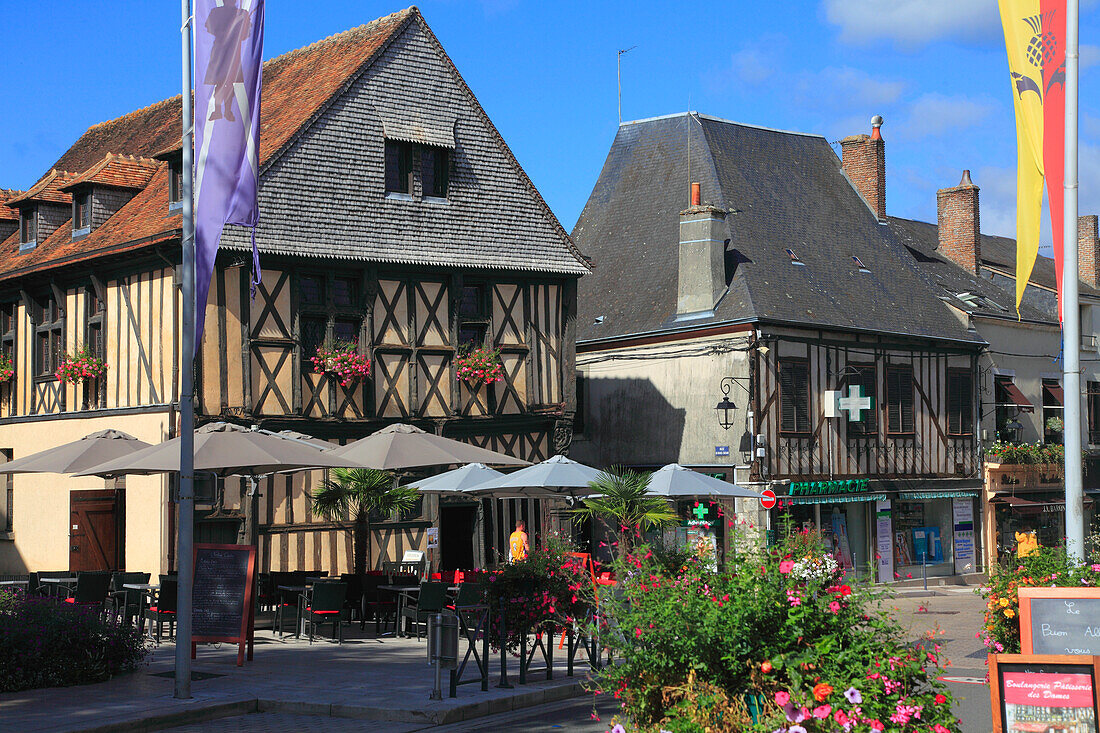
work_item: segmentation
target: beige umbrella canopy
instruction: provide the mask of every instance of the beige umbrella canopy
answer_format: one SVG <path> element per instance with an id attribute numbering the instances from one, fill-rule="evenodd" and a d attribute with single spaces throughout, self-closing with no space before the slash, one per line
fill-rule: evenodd
<path id="1" fill-rule="evenodd" d="M 196 472 L 214 473 L 220 475 L 257 475 L 293 469 L 344 467 L 364 467 L 353 460 L 332 455 L 304 442 L 223 422 L 209 423 L 195 430 L 194 439 L 194 468 Z M 178 472 L 180 460 L 180 438 L 175 438 L 115 460 L 105 462 L 77 473 L 83 475 L 141 474 Z"/>
<path id="2" fill-rule="evenodd" d="M 52 473 L 67 474 L 80 472 L 101 463 L 124 457 L 151 445 L 121 431 L 109 429 L 91 433 L 78 440 L 58 446 L 14 460 L 0 466 L 0 474 L 31 473 Z"/>
<path id="3" fill-rule="evenodd" d="M 432 434 L 408 424 L 394 424 L 380 430 L 360 440 L 329 451 L 331 455 L 353 460 L 363 466 L 376 469 L 389 470 L 474 463 L 505 465 L 530 465 L 526 461 L 459 441 Z"/>

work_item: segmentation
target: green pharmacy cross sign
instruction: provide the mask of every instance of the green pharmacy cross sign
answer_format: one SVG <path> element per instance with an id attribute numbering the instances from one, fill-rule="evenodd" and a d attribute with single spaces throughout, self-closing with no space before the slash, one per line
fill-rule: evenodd
<path id="1" fill-rule="evenodd" d="M 848 397 L 838 397 L 837 402 L 837 409 L 848 412 L 848 421 L 862 421 L 863 418 L 862 411 L 873 409 L 874 404 L 874 400 L 871 396 L 864 397 L 861 393 L 861 388 L 859 385 L 849 386 Z"/>
<path id="2" fill-rule="evenodd" d="M 865 479 L 853 479 L 851 480 L 839 480 L 791 482 L 789 494 L 793 496 L 804 496 L 827 495 L 865 492 L 869 487 L 869 481 Z"/>
<path id="3" fill-rule="evenodd" d="M 699 504 L 691 511 L 700 521 L 705 520 L 709 512 L 708 508 L 704 504 Z"/>

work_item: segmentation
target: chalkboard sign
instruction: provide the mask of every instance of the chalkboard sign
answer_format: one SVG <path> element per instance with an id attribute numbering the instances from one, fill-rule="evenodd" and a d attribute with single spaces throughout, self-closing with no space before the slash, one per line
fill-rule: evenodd
<path id="1" fill-rule="evenodd" d="M 195 549 L 195 570 L 193 590 L 192 638 L 195 643 L 226 642 L 239 644 L 238 667 L 243 663 L 245 644 L 251 641 L 253 591 L 255 579 L 256 547 L 243 545 L 196 544 Z"/>
<path id="2" fill-rule="evenodd" d="M 1100 657 L 1073 655 L 989 655 L 991 701 L 995 733 L 1008 733 L 1058 731 L 1072 731 L 1076 733 L 1098 733 L 1098 697 L 1097 684 L 1100 679 Z"/>
<path id="3" fill-rule="evenodd" d="M 1041 588 L 1019 588 L 1019 597 L 1021 633 L 1021 650 L 1025 654 L 1100 655 L 1100 588 L 1080 587 L 1070 588 L 1045 587 Z"/>

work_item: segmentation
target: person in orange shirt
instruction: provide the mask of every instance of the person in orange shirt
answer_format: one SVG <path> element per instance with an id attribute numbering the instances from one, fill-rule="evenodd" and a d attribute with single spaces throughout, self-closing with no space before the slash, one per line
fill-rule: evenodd
<path id="1" fill-rule="evenodd" d="M 529 548 L 528 537 L 525 531 L 525 522 L 522 520 L 517 520 L 515 526 L 515 531 L 510 535 L 509 542 L 509 562 L 515 562 L 525 559 L 528 553 Z"/>

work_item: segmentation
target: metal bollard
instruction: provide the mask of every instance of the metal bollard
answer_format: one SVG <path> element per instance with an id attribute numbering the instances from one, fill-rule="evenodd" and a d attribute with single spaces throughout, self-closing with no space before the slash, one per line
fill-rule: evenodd
<path id="1" fill-rule="evenodd" d="M 442 670 L 445 667 L 452 670 L 457 668 L 458 648 L 458 620 L 456 616 L 448 614 L 437 613 L 431 618 L 428 640 L 428 651 L 429 663 L 435 666 L 434 677 L 435 681 L 430 700 L 441 700 Z"/>
<path id="2" fill-rule="evenodd" d="M 442 700 L 441 686 L 442 682 L 441 676 L 442 670 L 441 656 L 442 652 L 442 614 L 436 614 L 434 618 L 434 622 L 430 637 L 432 647 L 429 651 L 431 663 L 434 664 L 434 683 L 433 690 L 430 697 L 431 700 Z"/>
<path id="3" fill-rule="evenodd" d="M 500 605 L 500 678 L 497 687 L 504 689 L 510 689 L 514 686 L 508 682 L 506 651 L 506 629 L 505 624 L 504 601 L 502 597 Z"/>
<path id="4" fill-rule="evenodd" d="M 922 555 L 922 570 L 923 588 L 926 592 L 928 588 L 927 583 L 927 548 Z"/>

